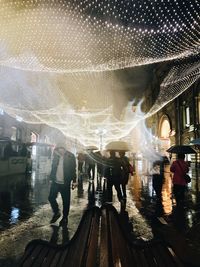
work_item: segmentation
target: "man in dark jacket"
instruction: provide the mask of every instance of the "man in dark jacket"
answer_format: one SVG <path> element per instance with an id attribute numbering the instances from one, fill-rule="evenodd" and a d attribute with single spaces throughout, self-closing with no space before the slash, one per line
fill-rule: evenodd
<path id="1" fill-rule="evenodd" d="M 68 221 L 68 215 L 70 207 L 71 186 L 71 182 L 73 181 L 72 186 L 72 190 L 74 187 L 74 183 L 76 183 L 76 163 L 75 156 L 70 152 L 65 149 L 65 145 L 61 144 L 58 144 L 55 149 L 54 152 L 51 172 L 50 175 L 51 185 L 49 197 L 49 201 L 54 214 L 52 218 L 51 223 L 52 223 L 56 222 L 59 217 L 61 216 L 58 204 L 56 200 L 59 192 L 61 194 L 63 205 L 63 217 L 61 221 L 60 220 L 60 224 L 67 223 Z"/>
<path id="2" fill-rule="evenodd" d="M 122 193 L 120 185 L 121 184 L 121 180 L 123 165 L 120 158 L 117 158 L 115 154 L 115 151 L 110 151 L 110 158 L 107 159 L 106 163 L 106 167 L 104 173 L 105 178 L 107 178 L 107 196 L 108 202 L 112 202 L 112 187 L 114 186 L 117 192 L 117 197 L 123 207 L 125 203 L 124 202 Z"/>
<path id="3" fill-rule="evenodd" d="M 123 168 L 122 171 L 121 183 L 123 196 L 123 198 L 126 202 L 127 195 L 126 194 L 126 185 L 128 184 L 129 174 L 133 175 L 133 169 L 131 164 L 130 166 L 129 160 L 127 156 L 125 156 L 125 151 L 119 151 L 119 155 L 122 163 Z"/>

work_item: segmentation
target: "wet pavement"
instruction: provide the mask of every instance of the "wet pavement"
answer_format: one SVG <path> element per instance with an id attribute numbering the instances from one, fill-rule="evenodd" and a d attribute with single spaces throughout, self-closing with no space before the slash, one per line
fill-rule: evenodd
<path id="1" fill-rule="evenodd" d="M 29 241 L 40 238 L 55 243 L 64 243 L 71 239 L 77 228 L 84 210 L 90 205 L 99 205 L 102 197 L 102 192 L 104 179 L 102 179 L 101 184 L 92 183 L 85 177 L 72 192 L 69 219 L 67 226 L 59 227 L 59 221 L 53 225 L 49 224 L 52 214 L 48 200 L 49 186 L 50 186 L 47 175 L 34 172 L 30 176 L 9 176 L 0 178 L 0 258 L 0 266 L 5 267 L 17 266 L 17 263 L 23 253 L 25 248 Z M 145 165 L 141 162 L 137 162 L 137 173 L 131 177 L 127 190 L 127 200 L 126 211 L 121 212 L 120 206 L 113 188 L 113 204 L 118 211 L 122 219 L 131 232 L 132 238 L 137 239 L 150 240 L 154 238 L 155 230 L 161 224 L 171 225 L 177 229 L 182 235 L 188 237 L 195 242 L 196 246 L 200 245 L 200 235 L 198 230 L 200 222 L 200 183 L 198 179 L 198 170 L 192 169 L 192 181 L 188 188 L 186 201 L 182 210 L 177 209 L 171 194 L 171 179 L 169 171 L 166 169 L 165 178 L 165 182 L 162 193 L 163 199 L 163 214 L 158 213 L 155 194 L 152 188 L 152 178 L 149 174 Z M 61 205 L 60 197 L 59 201 Z"/>

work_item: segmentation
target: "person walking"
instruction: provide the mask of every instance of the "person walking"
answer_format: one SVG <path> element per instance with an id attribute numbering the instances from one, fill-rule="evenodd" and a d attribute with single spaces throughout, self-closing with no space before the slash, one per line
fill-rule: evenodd
<path id="1" fill-rule="evenodd" d="M 185 162 L 185 155 L 183 154 L 178 154 L 177 156 L 177 160 L 173 162 L 170 168 L 170 170 L 173 174 L 173 191 L 177 205 L 182 205 L 185 198 L 185 194 L 187 183 L 185 179 L 184 178 L 185 174 L 189 171 L 189 168 L 187 162 Z"/>
<path id="2" fill-rule="evenodd" d="M 62 198 L 63 208 L 63 217 L 61 221 L 60 220 L 60 225 L 68 223 L 68 216 L 70 207 L 71 185 L 73 190 L 76 182 L 76 163 L 75 156 L 71 152 L 66 150 L 65 145 L 61 143 L 58 143 L 54 151 L 52 166 L 50 176 L 51 184 L 49 196 L 48 200 L 49 200 L 52 209 L 54 213 L 50 223 L 56 222 L 61 215 L 60 211 L 59 206 L 56 199 L 57 199 L 58 193 L 60 193 Z"/>
<path id="3" fill-rule="evenodd" d="M 77 159 L 78 161 L 78 171 L 81 176 L 83 173 L 83 165 L 85 161 L 85 157 L 84 153 L 80 152 L 79 151 Z"/>
<path id="4" fill-rule="evenodd" d="M 23 143 L 21 148 L 19 152 L 20 156 L 23 157 L 27 157 L 28 151 L 25 143 Z"/>
<path id="5" fill-rule="evenodd" d="M 90 181 L 94 182 L 95 176 L 95 164 L 94 153 L 92 151 L 88 151 L 88 153 L 86 157 L 86 163 L 88 168 L 87 171 L 88 177 Z"/>
<path id="6" fill-rule="evenodd" d="M 122 173 L 121 182 L 123 198 L 126 202 L 127 195 L 126 194 L 126 185 L 128 184 L 129 174 L 133 175 L 133 170 L 132 166 L 129 162 L 128 156 L 127 158 L 125 155 L 125 151 L 119 151 L 119 155 L 123 166 Z"/>
<path id="7" fill-rule="evenodd" d="M 121 188 L 121 181 L 122 171 L 123 165 L 121 159 L 116 157 L 115 152 L 116 151 L 111 150 L 110 153 L 110 158 L 108 158 L 106 162 L 106 166 L 104 176 L 107 180 L 107 200 L 108 202 L 112 202 L 112 187 L 114 186 L 117 193 L 118 200 L 120 201 L 121 205 L 122 206 L 126 205 L 125 204 L 122 193 Z"/>
<path id="8" fill-rule="evenodd" d="M 161 215 L 163 214 L 162 194 L 162 190 L 164 182 L 165 177 L 164 176 L 164 172 L 165 164 L 169 163 L 167 157 L 163 157 L 153 163 L 153 167 L 151 171 L 152 177 L 152 185 L 154 190 L 156 194 L 156 214 L 160 216 Z"/>

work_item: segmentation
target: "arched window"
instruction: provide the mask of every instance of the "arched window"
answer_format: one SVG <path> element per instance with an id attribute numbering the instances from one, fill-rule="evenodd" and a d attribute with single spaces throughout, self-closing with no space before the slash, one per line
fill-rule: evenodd
<path id="1" fill-rule="evenodd" d="M 160 137 L 163 138 L 169 138 L 171 130 L 170 124 L 168 118 L 166 117 L 165 116 L 162 120 L 160 130 Z"/>
<path id="2" fill-rule="evenodd" d="M 160 147 L 160 151 L 161 151 L 165 152 L 170 146 L 170 139 L 171 129 L 170 122 L 168 116 L 164 115 L 161 119 L 160 122 L 159 127 L 159 131 Z"/>
<path id="3" fill-rule="evenodd" d="M 11 129 L 11 140 L 16 141 L 17 139 L 17 128 L 13 126 Z"/>
<path id="4" fill-rule="evenodd" d="M 37 134 L 33 132 L 31 132 L 31 142 L 37 142 L 38 140 L 38 134 Z"/>

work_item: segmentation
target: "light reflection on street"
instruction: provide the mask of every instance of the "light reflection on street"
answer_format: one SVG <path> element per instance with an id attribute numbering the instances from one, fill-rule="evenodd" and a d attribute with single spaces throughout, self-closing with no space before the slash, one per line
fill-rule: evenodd
<path id="1" fill-rule="evenodd" d="M 172 181 L 170 171 L 170 165 L 165 165 L 164 172 L 164 183 L 162 189 L 162 201 L 163 209 L 165 214 L 171 214 L 172 212 Z"/>
<path id="2" fill-rule="evenodd" d="M 16 224 L 18 222 L 19 218 L 19 212 L 20 214 L 19 208 L 13 207 L 12 207 L 11 211 L 10 220 L 10 224 Z"/>
<path id="3" fill-rule="evenodd" d="M 52 215 L 52 211 L 48 202 L 49 186 L 49 182 L 46 175 L 33 172 L 31 177 L 20 176 L 2 177 L 0 181 L 0 230 L 1 228 L 0 243 L 1 249 L 0 258 L 19 257 L 23 251 L 27 243 L 33 239 L 40 238 L 56 243 L 62 243 L 71 238 L 76 230 L 81 218 L 84 209 L 88 207 L 88 203 L 99 206 L 104 195 L 102 191 L 106 181 L 102 179 L 94 183 L 89 182 L 85 176 L 81 178 L 76 189 L 72 191 L 71 206 L 68 227 L 60 229 L 57 224 L 53 227 L 50 226 L 49 221 Z M 128 227 L 132 228 L 134 234 L 134 238 L 141 238 L 147 240 L 153 238 L 152 227 L 156 209 L 156 203 L 155 194 L 152 187 L 152 177 L 148 173 L 148 164 L 141 161 L 136 161 L 136 174 L 130 178 L 127 193 L 127 204 L 126 213 L 120 213 L 120 206 L 114 189 L 114 201 L 113 205 L 116 207 L 120 214 L 121 218 L 125 219 Z M 188 190 L 186 208 L 181 210 L 176 209 L 176 205 L 172 199 L 172 184 L 168 165 L 165 171 L 165 180 L 162 192 L 162 200 L 164 215 L 173 214 L 172 224 L 181 231 L 185 231 L 200 222 L 200 216 L 199 209 L 200 205 L 199 182 L 193 175 L 191 186 Z M 58 200 L 61 205 L 61 197 Z"/>

